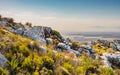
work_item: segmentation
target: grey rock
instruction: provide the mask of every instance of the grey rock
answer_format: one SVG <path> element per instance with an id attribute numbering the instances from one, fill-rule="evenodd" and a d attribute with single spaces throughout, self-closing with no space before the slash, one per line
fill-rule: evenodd
<path id="1" fill-rule="evenodd" d="M 2 67 L 6 64 L 7 60 L 4 56 L 4 54 L 3 56 L 0 52 L 0 66 Z"/>
<path id="2" fill-rule="evenodd" d="M 43 52 L 47 52 L 47 49 L 43 46 L 39 46 L 39 50 Z"/>
<path id="3" fill-rule="evenodd" d="M 33 27 L 32 29 L 24 31 L 24 34 L 22 35 L 29 37 L 34 40 L 38 41 L 44 44 L 46 44 L 46 42 L 43 28 L 42 26 L 36 26 L 38 27 Z"/>
<path id="4" fill-rule="evenodd" d="M 47 45 L 48 44 L 53 44 L 53 40 L 50 38 L 46 38 Z"/>
<path id="5" fill-rule="evenodd" d="M 114 49 L 115 49 L 120 51 L 120 44 L 116 43 L 112 43 L 113 50 Z"/>
<path id="6" fill-rule="evenodd" d="M 75 51 L 75 50 L 70 49 L 66 51 L 71 52 L 72 52 L 76 54 L 76 56 L 80 56 L 80 52 L 79 51 Z"/>
<path id="7" fill-rule="evenodd" d="M 60 43 L 56 46 L 59 48 L 66 49 L 66 44 L 62 43 Z"/>
<path id="8" fill-rule="evenodd" d="M 105 60 L 104 61 L 108 66 L 109 67 L 111 68 L 112 65 L 119 67 L 120 65 L 120 53 L 103 53 L 104 58 Z"/>

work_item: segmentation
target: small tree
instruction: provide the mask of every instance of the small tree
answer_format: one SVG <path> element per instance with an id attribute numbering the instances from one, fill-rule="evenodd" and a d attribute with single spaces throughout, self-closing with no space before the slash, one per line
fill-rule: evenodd
<path id="1" fill-rule="evenodd" d="M 0 22 L 2 20 L 2 16 L 0 14 Z"/>
<path id="2" fill-rule="evenodd" d="M 12 19 L 11 17 L 8 22 L 11 23 L 15 22 L 14 21 L 13 17 Z"/>
<path id="3" fill-rule="evenodd" d="M 27 21 L 25 25 L 30 26 L 28 27 L 32 27 L 32 23 L 28 22 Z"/>

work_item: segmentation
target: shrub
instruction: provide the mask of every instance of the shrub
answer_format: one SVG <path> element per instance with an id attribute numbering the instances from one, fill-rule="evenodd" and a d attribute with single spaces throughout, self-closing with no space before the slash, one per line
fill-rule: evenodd
<path id="1" fill-rule="evenodd" d="M 101 68 L 101 75 L 115 75 L 112 69 L 110 68 L 104 67 L 106 68 Z"/>
<path id="2" fill-rule="evenodd" d="M 29 72 L 30 72 L 36 69 L 37 67 L 38 70 L 41 69 L 42 65 L 43 67 L 43 62 L 42 57 L 39 57 L 37 53 L 34 53 L 30 55 L 26 58 L 25 59 L 22 64 L 23 69 L 24 68 L 27 68 Z"/>
<path id="3" fill-rule="evenodd" d="M 22 53 L 23 53 L 23 55 L 27 57 L 29 55 L 29 51 L 28 47 L 24 46 L 26 45 L 23 45 L 19 46 L 19 52 Z"/>
<path id="4" fill-rule="evenodd" d="M 75 50 L 77 50 L 80 46 L 81 45 L 77 42 L 72 42 L 72 44 L 71 48 Z"/>
<path id="5" fill-rule="evenodd" d="M 44 56 L 43 59 L 43 63 L 44 67 L 46 67 L 48 69 L 53 69 L 54 61 L 53 59 L 47 56 Z"/>
<path id="6" fill-rule="evenodd" d="M 74 68 L 70 63 L 67 62 L 63 64 L 64 69 L 65 68 L 70 72 L 72 72 Z"/>
<path id="7" fill-rule="evenodd" d="M 93 73 L 97 73 L 95 74 L 99 73 L 98 69 L 100 64 L 99 61 L 95 60 L 93 60 L 93 59 L 89 57 L 89 58 L 84 55 L 83 54 L 80 58 L 81 60 L 80 65 L 77 67 L 76 72 L 79 74 L 88 75 L 86 74 Z"/>
<path id="8" fill-rule="evenodd" d="M 53 39 L 53 44 L 57 45 L 59 42 L 57 39 Z"/>
<path id="9" fill-rule="evenodd" d="M 28 22 L 27 21 L 25 25 L 30 26 L 28 27 L 32 27 L 32 23 Z"/>
<path id="10" fill-rule="evenodd" d="M 72 74 L 65 68 L 61 66 L 58 66 L 54 71 L 54 75 L 75 75 L 73 74 Z"/>
<path id="11" fill-rule="evenodd" d="M 110 53 L 113 51 L 108 48 L 100 45 L 101 44 L 97 44 L 93 46 L 93 47 L 97 54 L 101 54 L 105 52 Z"/>
<path id="12" fill-rule="evenodd" d="M 37 70 L 32 74 L 35 75 L 39 75 L 39 72 Z"/>
<path id="13" fill-rule="evenodd" d="M 77 74 L 83 74 L 84 75 L 86 71 L 86 68 L 83 66 L 79 66 L 79 68 L 78 66 L 76 70 Z"/>
<path id="14" fill-rule="evenodd" d="M 57 37 L 62 38 L 61 34 L 57 31 L 56 30 L 52 30 L 52 34 L 55 35 L 57 35 Z"/>
<path id="15" fill-rule="evenodd" d="M 44 67 L 43 67 L 41 71 L 40 70 L 40 75 L 53 75 L 53 71 L 48 69 Z"/>
<path id="16" fill-rule="evenodd" d="M 16 73 L 18 66 L 19 62 L 18 59 L 13 59 L 7 63 L 9 63 L 10 70 L 9 68 L 10 72 L 11 75 L 17 74 Z"/>
<path id="17" fill-rule="evenodd" d="M 10 66 L 12 70 L 15 70 L 18 66 L 19 63 L 17 59 L 12 59 L 9 63 Z"/>
<path id="18" fill-rule="evenodd" d="M 0 68 L 0 75 L 9 75 L 8 71 L 6 70 L 1 67 Z"/>
<path id="19" fill-rule="evenodd" d="M 56 53 L 55 56 L 55 64 L 58 65 L 56 64 L 62 65 L 65 61 L 64 55 L 65 57 L 64 53 L 60 52 L 58 53 Z"/>
<path id="20" fill-rule="evenodd" d="M 15 22 L 14 21 L 14 19 L 13 18 L 9 18 L 8 22 L 11 23 Z"/>

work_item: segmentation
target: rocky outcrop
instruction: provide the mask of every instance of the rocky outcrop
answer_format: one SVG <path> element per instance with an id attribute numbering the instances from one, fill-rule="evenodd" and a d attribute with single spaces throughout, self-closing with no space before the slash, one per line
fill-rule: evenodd
<path id="1" fill-rule="evenodd" d="M 120 51 L 120 40 L 114 40 L 114 43 L 113 41 L 111 45 L 113 49 Z"/>
<path id="2" fill-rule="evenodd" d="M 71 49 L 70 45 L 66 45 L 65 43 L 59 43 L 57 46 L 57 50 L 66 50 L 68 52 L 72 52 L 76 54 L 76 56 L 80 56 L 80 53 L 79 52 L 72 49 Z"/>
<path id="3" fill-rule="evenodd" d="M 120 44 L 114 43 L 112 43 L 113 50 L 114 49 L 120 51 Z"/>
<path id="4" fill-rule="evenodd" d="M 116 66 L 120 68 L 119 65 L 120 67 L 120 53 L 102 53 L 104 54 L 100 57 L 102 58 L 105 65 L 104 67 L 106 67 L 113 68 L 111 67 Z"/>
<path id="5" fill-rule="evenodd" d="M 97 40 L 97 42 L 101 44 L 101 45 L 106 47 L 110 47 L 110 42 L 107 40 L 99 40 L 101 39 Z"/>
<path id="6" fill-rule="evenodd" d="M 49 38 L 51 34 L 52 29 L 50 27 L 36 26 L 32 27 L 27 25 L 24 25 L 20 23 L 15 23 L 12 18 L 2 18 L 1 22 L 0 20 L 0 25 L 1 25 L 8 30 L 14 33 L 18 34 L 23 35 L 32 39 L 40 42 L 44 44 L 46 44 L 46 38 Z"/>
<path id="7" fill-rule="evenodd" d="M 24 31 L 23 35 L 29 37 L 34 40 L 41 42 L 44 44 L 46 44 L 45 35 L 44 34 L 44 30 L 42 26 L 34 26 L 36 27 L 32 27 L 32 29 Z"/>
<path id="8" fill-rule="evenodd" d="M 65 40 L 58 31 L 54 30 L 51 29 L 53 28 L 40 26 L 35 26 L 33 27 L 25 24 L 24 26 L 23 24 L 14 22 L 15 21 L 11 18 L 2 18 L 1 22 L 0 20 L 0 25 L 2 25 L 4 27 L 8 30 L 16 34 L 20 34 L 21 35 L 32 39 L 40 42 L 45 45 L 48 44 L 53 44 L 54 39 L 58 41 L 57 46 L 57 50 L 62 50 L 60 51 L 66 50 L 68 52 L 72 52 L 76 54 L 78 56 L 82 53 L 86 52 L 90 52 L 88 53 L 90 54 L 94 53 L 94 50 L 91 48 L 86 46 L 82 47 L 81 46 L 82 50 L 80 50 L 80 48 L 75 46 L 74 48 L 72 44 L 70 44 L 70 41 L 72 41 L 68 38 Z M 46 49 L 40 46 L 38 49 L 38 50 L 42 50 L 42 51 L 46 52 Z"/>
<path id="9" fill-rule="evenodd" d="M 93 57 L 94 59 L 95 57 L 95 51 L 92 47 L 92 44 L 89 44 L 85 45 L 81 45 L 81 47 L 77 50 L 82 54 L 86 53 L 90 55 L 89 56 Z"/>

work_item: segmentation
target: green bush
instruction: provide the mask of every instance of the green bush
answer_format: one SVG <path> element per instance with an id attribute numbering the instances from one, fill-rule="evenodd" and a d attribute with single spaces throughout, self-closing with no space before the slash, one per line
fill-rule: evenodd
<path id="1" fill-rule="evenodd" d="M 30 55 L 26 58 L 25 59 L 22 64 L 23 69 L 24 68 L 26 68 L 30 71 L 28 72 L 31 72 L 31 70 L 35 70 L 37 67 L 37 69 L 41 69 L 42 65 L 43 67 L 43 62 L 42 57 L 39 57 L 37 53 L 34 53 Z"/>
<path id="2" fill-rule="evenodd" d="M 57 31 L 56 30 L 52 30 L 52 34 L 55 35 L 57 35 L 57 37 L 62 38 L 61 34 Z"/>
<path id="3" fill-rule="evenodd" d="M 0 75 L 9 75 L 8 71 L 6 70 L 1 67 L 0 68 Z"/>
<path id="4" fill-rule="evenodd" d="M 66 62 L 66 63 L 63 64 L 63 67 L 67 69 L 70 73 L 74 70 L 74 66 L 71 64 Z"/>
<path id="5" fill-rule="evenodd" d="M 104 67 L 106 68 L 101 68 L 101 75 L 115 75 L 112 69 L 110 68 Z"/>
<path id="6" fill-rule="evenodd" d="M 23 55 L 27 57 L 29 54 L 29 50 L 27 46 L 23 45 L 22 45 L 20 46 L 19 47 L 19 52 L 22 53 L 23 53 Z"/>
<path id="7" fill-rule="evenodd" d="M 48 69 L 45 67 L 44 66 L 40 72 L 40 75 L 53 75 L 53 71 Z"/>
<path id="8" fill-rule="evenodd" d="M 43 59 L 43 63 L 44 67 L 46 67 L 48 69 L 53 69 L 54 61 L 53 59 L 47 56 L 44 56 Z"/>
<path id="9" fill-rule="evenodd" d="M 14 19 L 13 18 L 9 18 L 9 21 L 7 22 L 12 23 L 14 22 Z"/>
<path id="10" fill-rule="evenodd" d="M 12 59 L 9 63 L 10 66 L 12 70 L 15 70 L 18 66 L 19 63 L 17 59 Z"/>

